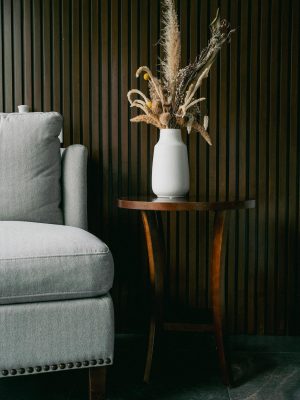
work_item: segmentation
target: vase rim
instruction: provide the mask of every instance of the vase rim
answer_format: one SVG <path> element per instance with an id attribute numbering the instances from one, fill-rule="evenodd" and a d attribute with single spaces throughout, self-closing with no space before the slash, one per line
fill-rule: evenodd
<path id="1" fill-rule="evenodd" d="M 180 131 L 181 133 L 181 129 L 179 128 L 161 128 L 160 130 L 161 132 L 164 131 L 162 132 L 171 131 Z"/>

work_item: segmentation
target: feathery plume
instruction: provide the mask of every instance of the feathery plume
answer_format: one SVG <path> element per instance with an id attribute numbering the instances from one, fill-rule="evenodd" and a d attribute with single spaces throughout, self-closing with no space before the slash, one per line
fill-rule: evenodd
<path id="1" fill-rule="evenodd" d="M 179 70 L 180 66 L 181 50 L 181 41 L 178 20 L 173 0 L 164 0 L 163 3 L 164 8 L 162 20 L 164 25 L 162 32 L 162 36 L 160 41 L 162 48 L 164 57 L 161 63 L 163 76 L 169 93 L 171 103 L 175 99 L 176 80 L 177 74 Z"/>
<path id="2" fill-rule="evenodd" d="M 147 115 L 138 115 L 138 116 L 131 118 L 130 121 L 133 122 L 137 123 L 140 122 L 145 122 L 145 123 L 153 125 L 159 129 L 163 129 L 164 127 L 159 121 L 158 119 L 153 116 Z"/>

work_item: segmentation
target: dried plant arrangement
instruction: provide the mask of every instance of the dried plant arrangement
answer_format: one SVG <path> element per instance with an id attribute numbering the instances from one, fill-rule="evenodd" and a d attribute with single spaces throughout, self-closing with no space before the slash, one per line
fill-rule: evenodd
<path id="1" fill-rule="evenodd" d="M 136 107 L 143 111 L 143 114 L 133 117 L 130 122 L 143 122 L 151 124 L 160 129 L 169 128 L 187 128 L 188 134 L 193 130 L 199 132 L 209 145 L 212 145 L 211 139 L 207 131 L 208 125 L 208 116 L 202 116 L 200 109 L 200 103 L 206 99 L 202 97 L 197 98 L 198 91 L 204 79 L 208 77 L 210 69 L 223 44 L 229 41 L 232 31 L 230 25 L 225 19 L 221 20 L 218 11 L 215 18 L 210 25 L 211 36 L 207 46 L 195 60 L 184 68 L 180 68 L 181 54 L 181 40 L 177 14 L 175 9 L 174 0 L 163 0 L 163 12 L 162 16 L 163 28 L 160 43 L 162 48 L 163 58 L 161 62 L 161 71 L 160 78 L 155 77 L 147 66 L 141 66 L 136 72 L 137 79 L 143 72 L 143 78 L 148 82 L 149 96 L 136 89 L 130 90 L 127 95 L 131 107 Z"/>

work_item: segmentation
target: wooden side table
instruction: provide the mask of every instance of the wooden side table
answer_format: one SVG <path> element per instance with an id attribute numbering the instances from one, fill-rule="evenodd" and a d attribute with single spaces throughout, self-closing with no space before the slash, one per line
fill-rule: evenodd
<path id="1" fill-rule="evenodd" d="M 255 200 L 216 202 L 204 202 L 194 198 L 163 199 L 147 197 L 138 197 L 136 198 L 122 198 L 118 200 L 118 207 L 121 208 L 140 211 L 143 223 L 147 246 L 149 266 L 149 273 L 152 295 L 152 308 L 149 331 L 147 356 L 144 374 L 144 381 L 149 383 L 155 342 L 159 331 L 164 330 L 214 332 L 215 336 L 222 380 L 225 385 L 231 385 L 231 371 L 224 345 L 224 324 L 221 288 L 222 284 L 221 271 L 224 258 L 226 237 L 225 221 L 230 210 L 255 208 Z M 164 317 L 164 287 L 165 253 L 163 242 L 163 229 L 160 211 L 215 211 L 214 222 L 212 252 L 210 263 L 210 279 L 213 323 L 209 324 L 193 323 L 165 322 Z"/>

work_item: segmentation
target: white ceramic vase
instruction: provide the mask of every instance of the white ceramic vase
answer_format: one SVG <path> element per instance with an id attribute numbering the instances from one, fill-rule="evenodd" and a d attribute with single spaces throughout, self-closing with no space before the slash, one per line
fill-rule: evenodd
<path id="1" fill-rule="evenodd" d="M 152 189 L 157 197 L 168 198 L 184 197 L 189 192 L 189 169 L 187 148 L 182 140 L 181 131 L 180 129 L 160 129 L 160 138 L 154 148 L 152 171 Z"/>

